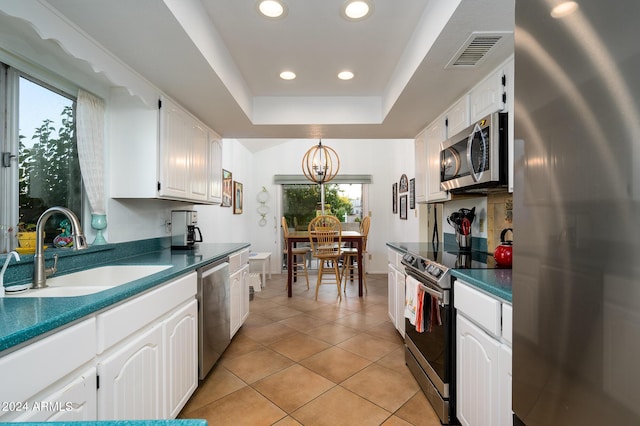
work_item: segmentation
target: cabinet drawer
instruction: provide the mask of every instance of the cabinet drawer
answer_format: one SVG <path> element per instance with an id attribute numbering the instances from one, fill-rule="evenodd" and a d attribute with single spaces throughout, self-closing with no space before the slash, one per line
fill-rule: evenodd
<path id="1" fill-rule="evenodd" d="M 484 328 L 489 332 L 499 337 L 501 334 L 501 302 L 471 287 L 460 280 L 456 280 L 454 284 L 454 305 L 456 309 L 462 312 L 469 318 Z"/>
<path id="2" fill-rule="evenodd" d="M 98 331 L 97 354 L 101 353 L 106 349 L 130 335 L 163 315 L 190 298 L 195 296 L 197 289 L 197 274 L 194 272 L 177 279 L 150 292 L 137 297 L 97 316 L 97 327 Z"/>
<path id="3" fill-rule="evenodd" d="M 404 267 L 401 263 L 404 253 L 398 251 L 390 248 L 388 250 L 388 263 L 392 265 L 398 269 L 402 271 L 404 271 Z"/>
<path id="4" fill-rule="evenodd" d="M 8 355 L 0 358 L 0 379 L 4 385 L 0 386 L 0 401 L 26 401 L 36 393 L 49 386 L 95 357 L 96 327 L 95 318 L 91 318 L 71 327 L 67 328 Z"/>
<path id="5" fill-rule="evenodd" d="M 229 258 L 229 266 L 230 274 L 238 270 L 242 267 L 249 262 L 249 255 L 250 251 L 248 248 L 241 251 L 232 254 Z"/>
<path id="6" fill-rule="evenodd" d="M 512 321 L 512 305 L 502 304 L 502 336 L 509 345 L 512 345 L 512 326 L 513 328 Z"/>

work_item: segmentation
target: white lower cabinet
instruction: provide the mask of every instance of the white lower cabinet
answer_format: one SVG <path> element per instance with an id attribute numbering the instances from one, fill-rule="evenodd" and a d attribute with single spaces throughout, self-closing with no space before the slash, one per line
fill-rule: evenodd
<path id="1" fill-rule="evenodd" d="M 96 405 L 95 367 L 96 327 L 95 318 L 90 318 L 42 339 L 0 358 L 0 415 L 0 421 L 42 421 L 55 418 L 64 419 L 70 418 L 95 419 Z M 66 402 L 72 403 L 72 407 L 66 406 Z"/>
<path id="2" fill-rule="evenodd" d="M 457 416 L 462 425 L 471 426 L 490 426 L 499 425 L 498 418 L 498 397 L 499 387 L 498 360 L 500 344 L 462 315 L 458 315 L 456 323 L 457 329 L 457 360 L 456 364 L 457 384 Z"/>
<path id="3" fill-rule="evenodd" d="M 115 352 L 101 360 L 98 365 L 98 372 L 100 379 L 98 394 L 98 420 L 123 420 L 156 419 L 162 418 L 162 401 L 163 395 L 161 386 L 163 379 L 162 362 L 162 352 L 163 340 L 161 327 L 156 325 L 131 340 L 119 346 Z"/>
<path id="4" fill-rule="evenodd" d="M 230 297 L 231 301 L 230 326 L 230 337 L 233 338 L 248 316 L 249 312 L 249 285 L 248 281 L 249 265 L 245 264 L 241 269 L 235 272 L 230 275 Z"/>
<path id="5" fill-rule="evenodd" d="M 98 393 L 98 420 L 128 420 L 174 418 L 197 387 L 197 304 L 195 297 L 197 286 L 197 273 L 190 273 L 97 316 L 99 351 L 104 348 L 98 359 L 99 388 Z"/>
<path id="6" fill-rule="evenodd" d="M 0 385 L 0 404 L 0 421 L 66 421 L 162 419 L 175 418 L 197 387 L 197 276 L 195 272 L 175 279 L 85 320 L 66 328 L 0 358 L 0 382 L 11 386 Z"/>
<path id="7" fill-rule="evenodd" d="M 166 396 L 164 404 L 166 408 L 163 418 L 176 418 L 197 387 L 198 362 L 197 319 L 197 300 L 192 300 L 180 308 L 163 323 L 163 337 L 165 344 L 165 371 L 166 383 L 164 387 Z"/>
<path id="8" fill-rule="evenodd" d="M 40 395 L 29 403 L 28 409 L 11 420 L 15 422 L 71 422 L 96 420 L 97 414 L 96 387 L 96 367 L 90 367 L 65 383 L 45 393 Z"/>
<path id="9" fill-rule="evenodd" d="M 169 314 L 167 318 L 147 329 L 132 339 L 128 340 L 101 360 L 98 366 L 100 385 L 98 392 L 98 404 L 99 420 L 154 419 L 175 418 L 186 403 L 197 387 L 197 303 L 195 298 Z"/>
<path id="10" fill-rule="evenodd" d="M 502 302 L 457 279 L 454 284 L 456 320 L 456 415 L 461 424 L 467 426 L 512 426 L 511 396 L 512 392 L 511 335 L 511 305 Z"/>
<path id="11" fill-rule="evenodd" d="M 511 426 L 513 423 L 512 398 L 512 348 L 502 343 L 500 346 L 499 354 L 498 373 L 500 386 L 499 401 L 499 425 Z"/>
<path id="12" fill-rule="evenodd" d="M 389 248 L 388 253 L 388 315 L 395 327 L 404 339 L 405 333 L 405 320 L 404 316 L 405 302 L 405 282 L 406 276 L 404 272 L 404 267 L 401 265 L 402 253 Z"/>

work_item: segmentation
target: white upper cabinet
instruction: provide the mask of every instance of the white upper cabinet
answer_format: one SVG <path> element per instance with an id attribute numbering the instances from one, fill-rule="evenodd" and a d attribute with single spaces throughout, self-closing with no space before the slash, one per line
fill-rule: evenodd
<path id="1" fill-rule="evenodd" d="M 154 198 L 183 201 L 204 204 L 219 204 L 221 199 L 221 175 L 222 145 L 219 136 L 184 109 L 169 99 L 162 97 L 158 103 L 158 110 L 151 110 L 140 104 L 128 94 L 114 90 L 110 98 L 109 141 L 111 168 L 111 197 L 116 198 Z"/>
<path id="2" fill-rule="evenodd" d="M 209 143 L 208 147 L 209 151 L 209 170 L 208 185 L 207 198 L 210 203 L 216 204 L 220 204 L 222 200 L 222 140 L 215 132 L 211 131 L 209 133 Z"/>
<path id="3" fill-rule="evenodd" d="M 188 175 L 192 144 L 188 143 L 192 135 L 192 120 L 186 111 L 167 99 L 162 99 L 159 106 L 159 122 L 160 126 L 159 139 L 159 168 L 158 195 L 162 197 L 186 199 L 189 192 L 189 184 Z"/>
<path id="4" fill-rule="evenodd" d="M 446 139 L 446 115 L 442 115 L 415 138 L 415 173 L 416 181 L 415 186 L 416 202 L 421 203 L 425 203 L 450 200 L 450 196 L 447 192 L 440 189 L 440 157 L 441 143 Z"/>
<path id="5" fill-rule="evenodd" d="M 470 115 L 472 123 L 480 119 L 493 112 L 506 110 L 506 78 L 504 70 L 501 68 L 492 73 L 475 87 L 470 93 Z"/>
<path id="6" fill-rule="evenodd" d="M 168 99 L 164 98 L 160 102 L 159 116 L 160 130 L 159 139 L 160 149 L 158 191 L 160 197 L 174 199 L 201 202 L 208 202 L 209 152 L 209 130 L 193 116 L 179 106 Z"/>
<path id="7" fill-rule="evenodd" d="M 470 123 L 469 118 L 469 96 L 465 95 L 452 106 L 446 113 L 446 126 L 447 130 L 446 135 L 447 138 L 453 136 L 468 127 Z"/>
<path id="8" fill-rule="evenodd" d="M 417 203 L 425 203 L 427 200 L 426 194 L 427 176 L 426 178 L 427 170 L 427 162 L 426 137 L 426 129 L 415 138 L 415 144 L 414 148 L 415 152 L 415 199 Z"/>
<path id="9" fill-rule="evenodd" d="M 442 116 L 429 126 L 426 133 L 427 165 L 426 177 L 427 179 L 427 201 L 431 202 L 446 201 L 450 199 L 450 195 L 440 187 L 440 178 L 441 162 L 440 158 L 441 144 L 445 139 L 446 130 L 445 123 L 445 117 Z"/>

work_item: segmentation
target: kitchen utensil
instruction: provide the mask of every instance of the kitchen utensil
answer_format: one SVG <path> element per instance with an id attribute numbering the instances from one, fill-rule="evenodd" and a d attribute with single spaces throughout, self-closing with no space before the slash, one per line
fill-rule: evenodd
<path id="1" fill-rule="evenodd" d="M 513 235 L 512 228 L 506 228 L 501 231 L 500 237 L 501 243 L 496 248 L 494 252 L 494 257 L 498 265 L 503 266 L 512 266 L 512 252 L 513 244 L 512 240 L 506 240 L 506 235 L 510 230 Z"/>
<path id="2" fill-rule="evenodd" d="M 469 219 L 470 223 L 472 223 L 475 217 L 475 205 L 472 209 L 468 209 L 464 208 L 459 209 L 459 214 L 461 218 L 465 218 Z"/>
<path id="3" fill-rule="evenodd" d="M 470 220 L 466 217 L 464 217 L 461 222 L 460 227 L 460 233 L 465 236 L 470 235 L 471 231 L 471 224 Z"/>
<path id="4" fill-rule="evenodd" d="M 452 212 L 450 216 L 448 217 L 447 218 L 447 222 L 454 228 L 456 232 L 460 232 L 460 226 L 462 218 L 460 212 Z"/>

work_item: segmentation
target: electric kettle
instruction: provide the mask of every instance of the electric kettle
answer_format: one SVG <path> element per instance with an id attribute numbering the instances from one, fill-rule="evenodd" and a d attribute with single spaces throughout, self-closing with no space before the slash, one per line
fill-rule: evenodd
<path id="1" fill-rule="evenodd" d="M 512 240 L 505 240 L 506 234 L 510 230 L 513 236 L 513 228 L 506 228 L 501 231 L 500 238 L 501 243 L 496 248 L 494 252 L 494 258 L 497 264 L 501 266 L 506 266 L 510 267 L 512 264 L 512 252 L 513 244 Z"/>

